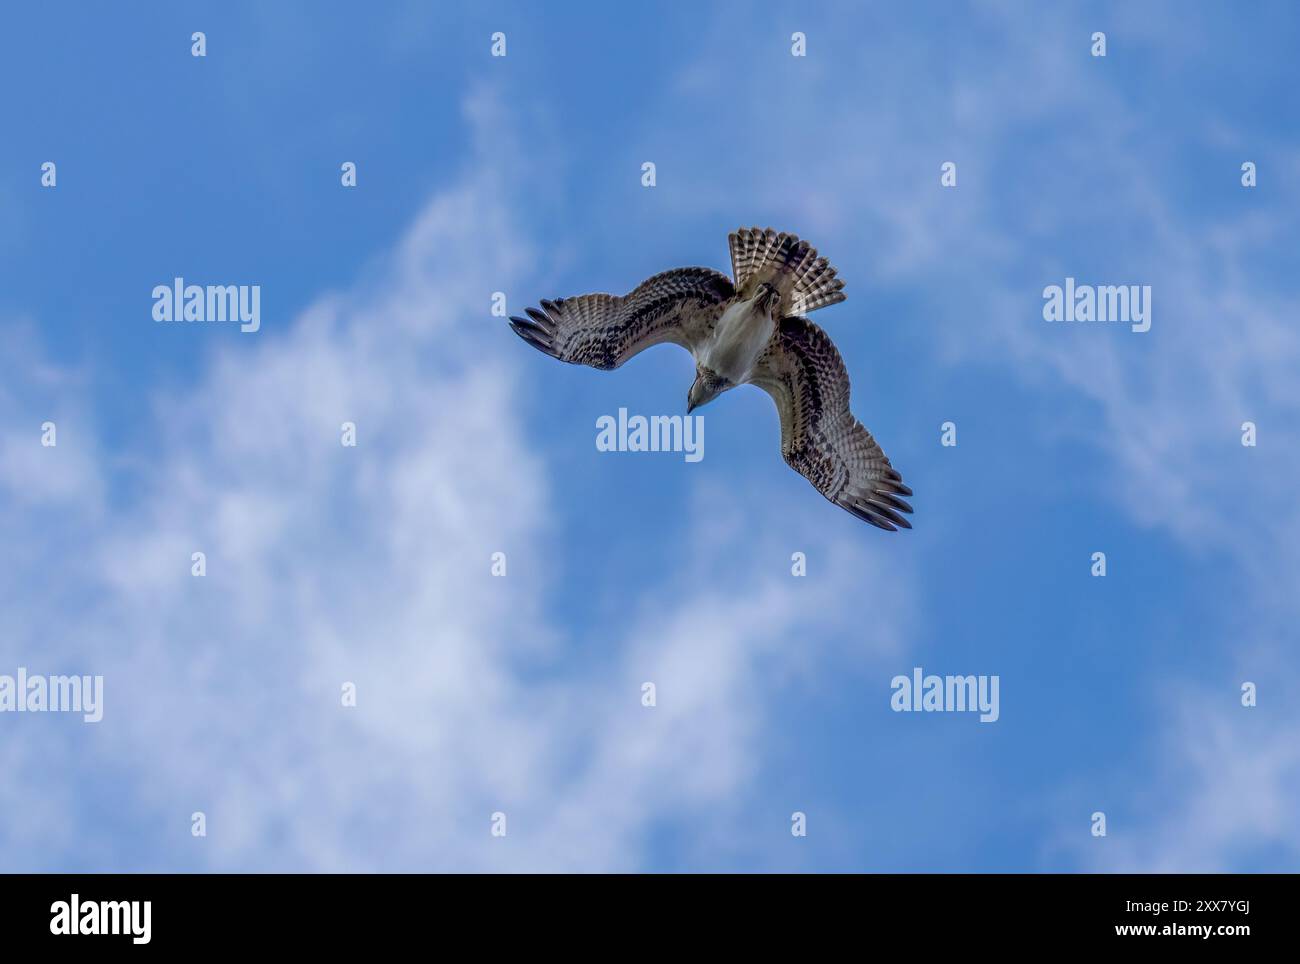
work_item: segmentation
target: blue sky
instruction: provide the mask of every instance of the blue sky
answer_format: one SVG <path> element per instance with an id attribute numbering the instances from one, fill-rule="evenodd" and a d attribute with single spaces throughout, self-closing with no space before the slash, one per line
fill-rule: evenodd
<path id="1" fill-rule="evenodd" d="M 1298 870 L 1300 862 L 1300 664 L 1296 657 L 1300 392 L 1299 106 L 1293 57 L 1300 18 L 1289 4 L 889 5 L 379 4 L 368 10 L 275 3 L 49 7 L 5 13 L 0 78 L 13 95 L 0 110 L 0 528 L 0 671 L 103 674 L 105 720 L 92 726 L 65 714 L 0 714 L 0 868 L 14 870 Z M 827 503 L 780 459 L 776 410 L 760 390 L 745 387 L 704 408 L 705 457 L 597 452 L 595 419 L 608 413 L 681 414 L 693 363 L 672 345 L 652 349 L 613 374 L 555 364 L 525 346 L 489 308 L 499 290 L 513 314 L 545 297 L 625 289 L 679 264 L 728 269 L 726 232 L 749 223 L 800 233 L 837 265 L 849 300 L 816 313 L 853 375 L 853 406 L 916 493 L 913 532 L 882 534 Z M 178 275 L 198 284 L 260 284 L 262 329 L 154 323 L 150 291 Z M 1042 288 L 1065 281 L 1152 286 L 1152 330 L 1044 322 Z M 912 671 L 999 676 L 1001 719 L 890 711 L 890 679 Z M 339 445 L 341 422 L 357 423 L 358 446 Z M 58 424 L 57 447 L 40 446 L 44 420 Z M 507 34 L 507 57 L 490 57 L 492 32 Z M 340 186 L 342 162 L 357 163 L 357 187 Z M 193 551 L 207 553 L 208 576 L 190 576 Z M 1242 682 L 1259 685 L 1258 706 L 1241 706 Z M 790 835 L 792 812 L 807 813 L 807 837 Z M 1094 551 L 1107 553 L 1106 578 L 1089 575 Z M 57 187 L 40 186 L 43 162 L 57 163 Z M 190 56 L 194 30 L 206 32 L 207 57 Z M 957 164 L 957 187 L 939 185 L 943 162 Z M 808 576 L 791 576 L 791 553 L 807 554 Z M 1094 31 L 1107 33 L 1107 57 L 1090 56 Z M 506 837 L 490 836 L 491 813 L 507 814 Z M 506 552 L 507 576 L 490 575 L 491 553 Z M 1241 186 L 1243 162 L 1257 164 L 1258 187 Z M 807 56 L 790 56 L 792 32 L 807 35 Z M 357 706 L 340 706 L 342 683 L 356 683 Z"/>

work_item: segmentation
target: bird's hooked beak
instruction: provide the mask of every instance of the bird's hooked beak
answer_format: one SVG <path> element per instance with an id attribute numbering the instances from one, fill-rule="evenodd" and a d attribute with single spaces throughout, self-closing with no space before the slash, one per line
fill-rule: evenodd
<path id="1" fill-rule="evenodd" d="M 706 368 L 697 368 L 696 377 L 688 393 L 687 406 L 687 414 L 711 401 L 733 386 L 729 380 Z"/>
<path id="2" fill-rule="evenodd" d="M 687 411 L 688 415 L 695 410 L 713 399 L 718 393 L 715 386 L 707 384 L 702 374 L 697 370 L 697 375 L 688 392 Z"/>
<path id="3" fill-rule="evenodd" d="M 687 413 L 688 415 L 701 404 L 702 389 L 701 384 L 700 377 L 698 373 L 688 392 L 687 407 Z"/>

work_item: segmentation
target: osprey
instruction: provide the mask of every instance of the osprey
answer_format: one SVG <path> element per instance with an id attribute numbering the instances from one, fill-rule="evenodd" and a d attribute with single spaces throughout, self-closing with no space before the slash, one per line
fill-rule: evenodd
<path id="1" fill-rule="evenodd" d="M 803 315 L 846 299 L 835 269 L 807 243 L 794 235 L 750 227 L 728 235 L 734 278 L 705 267 L 679 268 L 650 277 L 626 296 L 597 293 L 540 302 L 540 309 L 526 308 L 527 318 L 511 317 L 511 328 L 530 345 L 559 360 L 611 371 L 655 343 L 672 342 L 692 352 L 697 372 L 687 396 L 687 413 L 741 384 L 754 384 L 773 397 L 780 416 L 783 458 L 828 499 L 863 520 L 888 531 L 912 527 L 902 514 L 913 510 L 902 497 L 912 494 L 870 433 L 849 411 L 849 375 L 829 335 Z"/>

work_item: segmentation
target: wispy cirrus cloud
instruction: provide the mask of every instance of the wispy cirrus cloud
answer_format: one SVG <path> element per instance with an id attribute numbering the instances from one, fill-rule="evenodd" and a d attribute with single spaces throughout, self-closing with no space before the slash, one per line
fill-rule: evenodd
<path id="1" fill-rule="evenodd" d="M 565 551 L 549 518 L 551 471 L 521 417 L 514 338 L 484 316 L 499 279 L 533 273 L 536 250 L 513 213 L 504 171 L 485 150 L 461 180 L 433 198 L 385 260 L 355 289 L 328 293 L 283 326 L 266 323 L 256 345 L 217 350 L 189 389 L 156 397 L 156 424 L 123 452 L 108 425 L 95 435 L 63 429 L 56 449 L 39 447 L 38 393 L 11 398 L 2 524 L 18 545 L 40 546 L 33 560 L 7 560 L 3 663 L 103 674 L 106 715 L 96 727 L 73 727 L 51 714 L 23 718 L 22 744 L 7 744 L 0 854 L 7 869 L 406 870 L 634 869 L 645 865 L 654 828 L 705 810 L 744 808 L 755 787 L 774 693 L 796 682 L 811 660 L 859 665 L 863 657 L 806 637 L 810 603 L 818 630 L 846 630 L 849 581 L 880 569 L 880 559 L 849 541 L 808 546 L 839 559 L 838 577 L 806 586 L 759 563 L 742 531 L 721 527 L 722 500 L 704 497 L 687 523 L 698 580 L 666 575 L 627 596 L 629 619 L 600 624 L 609 654 L 591 665 L 564 658 L 573 641 L 547 605 L 549 561 Z M 888 652 L 908 605 L 903 586 L 875 613 L 879 634 L 864 654 Z M 95 406 L 93 383 L 55 393 L 85 410 Z M 57 496 L 58 525 L 46 520 L 25 492 Z M 467 110 L 480 126 L 501 107 L 479 96 Z M 507 813 L 507 839 L 489 836 L 492 812 Z M 341 423 L 356 423 L 357 447 L 340 445 Z M 191 837 L 190 817 L 205 812 L 208 836 Z M 506 553 L 507 576 L 491 576 L 491 553 Z M 29 369 L 46 365 L 34 347 L 15 363 Z M 191 576 L 191 553 L 206 553 L 206 576 Z M 657 706 L 641 705 L 644 681 L 657 684 Z M 341 706 L 343 683 L 356 684 L 357 706 Z"/>
<path id="2" fill-rule="evenodd" d="M 1247 32 L 1226 34 L 1207 17 L 1169 17 L 1119 6 L 1088 14 L 995 3 L 966 19 L 960 36 L 858 11 L 840 11 L 833 30 L 812 16 L 788 26 L 809 31 L 808 57 L 774 60 L 762 97 L 735 99 L 726 126 L 701 127 L 676 143 L 679 155 L 719 150 L 735 134 L 784 117 L 783 134 L 764 143 L 762 161 L 715 166 L 706 194 L 720 211 L 751 197 L 773 221 L 796 224 L 839 263 L 856 256 L 871 280 L 862 324 L 872 333 L 900 319 L 872 317 L 871 302 L 901 305 L 925 355 L 913 358 L 919 377 L 940 383 L 980 368 L 1016 385 L 1040 411 L 1004 413 L 1026 425 L 1027 444 L 1069 444 L 1086 467 L 1087 485 L 1070 486 L 1147 540 L 1167 542 L 1234 600 L 1179 666 L 1160 666 L 1147 685 L 1156 726 L 1129 739 L 1139 759 L 1166 761 L 1140 774 L 1091 773 L 1092 798 L 1125 813 L 1102 848 L 1078 832 L 1082 803 L 1060 814 L 1062 839 L 1085 842 L 1043 849 L 1044 866 L 1189 870 L 1295 866 L 1300 764 L 1288 749 L 1300 736 L 1292 695 L 1300 688 L 1300 668 L 1286 643 L 1300 617 L 1291 584 L 1300 565 L 1300 512 L 1293 485 L 1300 472 L 1300 291 L 1295 284 L 1297 228 L 1289 203 L 1299 146 L 1279 122 L 1246 128 L 1236 105 L 1167 103 L 1157 125 L 1146 100 L 1188 85 L 1208 62 L 1217 71 L 1240 69 L 1225 48 L 1251 42 Z M 1042 289 L 1069 276 L 1096 283 L 1153 285 L 1155 321 L 1149 334 L 1043 321 Z M 679 98 L 727 86 L 735 66 L 710 53 L 679 72 L 665 111 Z M 1271 186 L 1267 192 L 1239 186 L 1241 161 L 1265 159 Z M 1240 706 L 1236 690 L 1245 680 L 1267 680 L 1268 699 L 1252 710 Z M 1089 56 L 1090 33 L 1110 31 L 1111 58 Z M 940 163 L 957 163 L 957 187 L 940 187 Z M 1262 434 L 1254 449 L 1239 443 L 1246 420 Z M 855 62 L 857 84 L 844 82 L 846 62 Z M 1045 790 L 1042 807 L 1060 809 L 1060 799 Z M 683 195 L 680 213 L 688 216 L 696 196 Z M 776 46 L 771 30 L 750 40 Z"/>

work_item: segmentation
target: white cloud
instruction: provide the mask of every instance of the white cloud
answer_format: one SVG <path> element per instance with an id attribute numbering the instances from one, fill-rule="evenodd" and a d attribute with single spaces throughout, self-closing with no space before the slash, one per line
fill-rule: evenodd
<path id="1" fill-rule="evenodd" d="M 6 499 L 0 521 L 19 544 L 38 545 L 38 569 L 7 562 L 12 631 L 0 644 L 0 665 L 104 674 L 105 721 L 90 727 L 51 715 L 23 718 L 23 749 L 6 749 L 0 854 L 7 869 L 435 870 L 636 868 L 646 861 L 649 832 L 660 820 L 742 805 L 755 777 L 774 690 L 797 683 L 811 660 L 862 661 L 821 641 L 844 632 L 849 582 L 886 574 L 858 541 L 814 545 L 840 575 L 816 583 L 765 572 L 752 543 L 707 527 L 722 503 L 706 496 L 687 531 L 709 532 L 688 548 L 700 580 L 667 577 L 630 595 L 631 626 L 612 625 L 607 659 L 578 667 L 561 659 L 573 642 L 546 603 L 547 569 L 565 541 L 546 524 L 550 488 L 544 458 L 527 437 L 515 389 L 526 352 L 503 356 L 486 305 L 501 278 L 536 271 L 492 153 L 420 213 L 384 268 L 352 292 L 328 294 L 285 326 L 265 322 L 256 344 L 219 353 L 189 391 L 157 399 L 158 424 L 131 455 L 132 485 L 103 504 L 100 479 L 113 476 L 113 437 L 60 439 L 78 465 L 59 487 L 61 523 L 51 528 L 31 506 Z M 873 614 L 879 640 L 862 640 L 862 654 L 890 652 L 909 603 L 898 588 Z M 4 484 L 17 492 L 49 489 L 50 468 L 25 454 L 11 462 Z M 640 706 L 640 685 L 647 678 L 659 684 L 659 706 Z M 508 838 L 489 837 L 489 814 L 508 813 Z M 190 813 L 206 812 L 209 837 L 190 838 Z M 489 576 L 489 555 L 507 552 L 509 576 Z M 343 421 L 357 423 L 357 448 L 338 443 Z M 193 551 L 207 553 L 207 577 L 189 575 Z M 344 680 L 357 685 L 357 708 L 339 705 Z M 470 110 L 478 118 L 495 108 L 481 99 Z M 24 454 L 36 440 L 5 440 Z"/>
<path id="2" fill-rule="evenodd" d="M 1176 761 L 1176 772 L 1161 775 L 1179 791 L 1160 800 L 1149 799 L 1156 818 L 1149 814 L 1130 830 L 1121 827 L 1114 836 L 1111 852 L 1101 859 L 1094 851 L 1092 862 L 1117 871 L 1230 872 L 1245 867 L 1293 866 L 1300 862 L 1300 825 L 1296 818 L 1296 804 L 1300 797 L 1300 750 L 1293 713 L 1241 708 L 1211 709 L 1214 694 L 1193 691 L 1178 707 L 1175 724 L 1167 734 L 1169 758 Z M 1264 686 L 1270 702 L 1285 698 L 1276 687 Z"/>
<path id="3" fill-rule="evenodd" d="M 835 261 L 863 251 L 877 296 L 916 303 L 928 346 L 953 369 L 988 365 L 1062 407 L 1051 426 L 1092 457 L 1115 515 L 1146 531 L 1171 537 L 1190 556 L 1218 569 L 1225 591 L 1223 654 L 1218 666 L 1188 665 L 1179 672 L 1164 725 L 1144 737 L 1183 763 L 1115 788 L 1125 802 L 1166 791 L 1186 799 L 1136 814 L 1143 843 L 1127 851 L 1128 868 L 1228 866 L 1249 845 L 1294 853 L 1300 786 L 1289 745 L 1300 743 L 1300 715 L 1284 707 L 1273 710 L 1252 739 L 1234 709 L 1214 710 L 1202 691 L 1212 682 L 1229 687 L 1266 669 L 1274 692 L 1300 687 L 1300 670 L 1277 649 L 1300 619 L 1293 583 L 1300 566 L 1300 505 L 1293 494 L 1300 471 L 1300 296 L 1290 278 L 1296 241 L 1294 220 L 1282 201 L 1242 191 L 1235 205 L 1214 189 L 1181 182 L 1187 144 L 1247 142 L 1223 118 L 1209 116 L 1182 141 L 1153 142 L 1148 111 L 1134 107 L 1129 68 L 1086 56 L 1087 33 L 1067 11 L 1006 5 L 983 8 L 958 45 L 931 31 L 849 29 L 841 17 L 834 35 L 822 35 L 807 62 L 778 65 L 761 98 L 736 98 L 728 126 L 698 136 L 724 138 L 774 117 L 797 118 L 801 137 L 772 138 L 760 164 L 747 164 L 704 192 L 722 209 L 737 198 L 752 198 L 778 222 L 801 231 Z M 1143 283 L 1154 287 L 1154 323 L 1150 333 L 1044 323 L 1040 290 L 1069 276 L 1096 283 Z M 1128 10 L 1113 30 L 1171 85 L 1179 84 L 1166 24 Z M 712 54 L 679 75 L 678 93 L 726 87 L 729 66 Z M 1250 450 L 1238 442 L 1245 419 L 1259 423 L 1260 445 Z M 958 162 L 958 188 L 939 188 L 939 163 Z M 1292 143 L 1268 147 L 1286 165 L 1297 155 Z M 1173 27 L 1204 43 L 1204 25 Z M 1234 164 L 1220 171 L 1226 186 L 1236 188 Z M 1237 794 L 1225 789 L 1223 774 L 1239 777 Z M 845 63 L 861 64 L 846 83 Z M 1290 821 L 1267 817 L 1289 809 Z"/>

